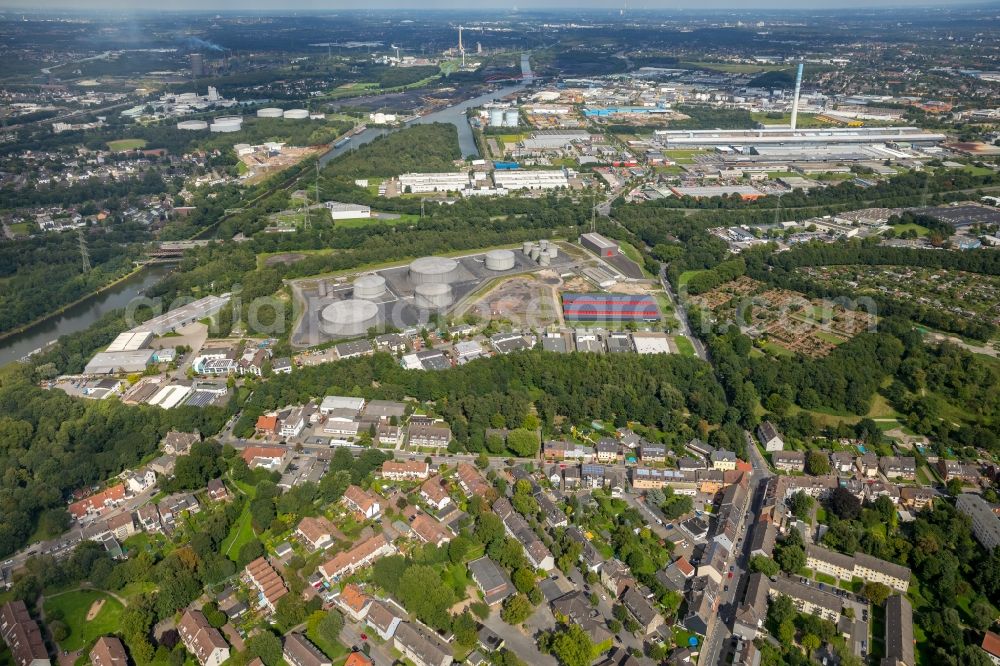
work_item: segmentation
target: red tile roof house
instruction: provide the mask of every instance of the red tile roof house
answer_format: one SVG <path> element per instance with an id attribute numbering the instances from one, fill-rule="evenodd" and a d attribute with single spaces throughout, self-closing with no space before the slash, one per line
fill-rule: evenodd
<path id="1" fill-rule="evenodd" d="M 428 514 L 421 511 L 409 511 L 415 507 L 407 507 L 408 511 L 403 513 L 411 520 L 409 527 L 412 531 L 422 542 L 440 546 L 450 541 L 455 536 L 449 529 Z"/>
<path id="2" fill-rule="evenodd" d="M 186 610 L 177 626 L 178 632 L 185 647 L 197 660 L 201 666 L 219 666 L 230 657 L 230 648 L 219 631 L 211 626 L 200 610 Z"/>
<path id="3" fill-rule="evenodd" d="M 69 505 L 68 511 L 76 520 L 80 521 L 89 516 L 99 516 L 111 508 L 116 506 L 126 498 L 126 490 L 124 484 L 118 484 Z"/>
<path id="4" fill-rule="evenodd" d="M 295 532 L 301 543 L 313 551 L 324 549 L 333 544 L 336 537 L 344 537 L 331 521 L 324 517 L 306 517 L 301 520 Z"/>
<path id="5" fill-rule="evenodd" d="M 353 620 L 359 622 L 364 619 L 372 603 L 372 599 L 363 593 L 357 585 L 352 584 L 348 584 L 336 598 L 337 605 Z"/>
<path id="6" fill-rule="evenodd" d="M 289 453 L 286 449 L 279 447 L 269 447 L 253 446 L 245 449 L 241 452 L 241 456 L 251 469 L 258 467 L 264 467 L 271 470 L 275 470 L 281 467 L 285 457 Z"/>
<path id="7" fill-rule="evenodd" d="M 319 574 L 331 585 L 343 576 L 350 575 L 355 571 L 369 565 L 380 557 L 395 553 L 395 547 L 387 541 L 382 534 L 378 534 L 346 551 L 339 553 L 332 559 L 319 567 Z"/>
<path id="8" fill-rule="evenodd" d="M 421 486 L 420 495 L 429 506 L 439 511 L 449 504 L 451 500 L 442 477 L 435 475 L 424 482 Z"/>
<path id="9" fill-rule="evenodd" d="M 381 505 L 379 496 L 375 494 L 367 492 L 357 486 L 352 484 L 346 490 L 341 501 L 350 509 L 356 512 L 365 519 L 373 519 L 381 513 Z"/>
<path id="10" fill-rule="evenodd" d="M 248 583 L 257 589 L 259 597 L 259 605 L 266 608 L 271 613 L 275 612 L 277 602 L 289 592 L 284 581 L 271 564 L 265 558 L 261 557 L 248 564 L 245 570 L 245 577 Z"/>
<path id="11" fill-rule="evenodd" d="M 273 415 L 269 416 L 261 415 L 256 422 L 255 430 L 256 434 L 261 436 L 268 437 L 276 436 L 278 431 L 278 421 L 277 416 Z"/>

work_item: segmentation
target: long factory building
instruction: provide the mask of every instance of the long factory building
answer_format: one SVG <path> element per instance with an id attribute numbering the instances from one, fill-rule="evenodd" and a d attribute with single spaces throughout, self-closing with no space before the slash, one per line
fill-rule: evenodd
<path id="1" fill-rule="evenodd" d="M 567 320 L 586 321 L 655 321 L 660 319 L 660 312 L 655 298 L 650 295 L 638 295 L 599 293 L 579 294 L 565 293 L 563 297 L 564 316 Z"/>
<path id="2" fill-rule="evenodd" d="M 864 127 L 860 128 L 802 129 L 773 128 L 734 130 L 656 130 L 655 135 L 664 141 L 667 148 L 694 147 L 710 148 L 722 145 L 808 145 L 874 143 L 906 143 L 928 145 L 942 142 L 947 138 L 943 134 L 927 132 L 915 127 Z"/>

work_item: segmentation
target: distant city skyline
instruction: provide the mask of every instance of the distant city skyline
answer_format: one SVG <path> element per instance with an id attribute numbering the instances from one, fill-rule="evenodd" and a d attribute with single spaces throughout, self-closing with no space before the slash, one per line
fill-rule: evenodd
<path id="1" fill-rule="evenodd" d="M 274 0 L 175 0 L 167 6 L 156 0 L 87 0 L 83 2 L 68 0 L 37 0 L 29 5 L 23 0 L 0 0 L 0 11 L 15 12 L 44 11 L 66 9 L 79 13 L 89 10 L 156 11 L 266 11 L 292 12 L 299 11 L 322 12 L 352 10 L 450 10 L 474 13 L 466 2 L 459 0 L 422 0 L 418 3 L 405 0 L 368 0 L 363 3 L 340 0 L 292 0 L 285 2 Z M 627 0 L 552 0 L 501 0 L 483 13 L 505 12 L 515 9 L 522 11 L 556 10 L 619 11 L 627 4 L 630 10 L 642 11 L 659 10 L 730 10 L 748 12 L 759 10 L 787 10 L 791 12 L 846 9 L 887 9 L 911 7 L 915 5 L 947 7 L 1000 5 L 996 0 L 841 0 L 834 9 L 824 0 L 799 0 L 791 8 L 786 0 L 756 0 L 748 3 L 737 0 Z"/>

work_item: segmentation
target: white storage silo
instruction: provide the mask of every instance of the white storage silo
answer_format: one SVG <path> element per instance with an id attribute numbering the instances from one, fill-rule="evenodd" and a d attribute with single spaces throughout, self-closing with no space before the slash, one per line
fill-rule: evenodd
<path id="1" fill-rule="evenodd" d="M 200 131 L 208 129 L 208 123 L 203 120 L 188 120 L 184 121 L 177 122 L 177 130 L 194 131 Z"/>
<path id="2" fill-rule="evenodd" d="M 381 297 L 386 291 L 386 281 L 384 277 L 376 274 L 371 274 L 358 277 L 353 284 L 353 297 L 360 299 L 375 299 Z"/>
<path id="3" fill-rule="evenodd" d="M 543 239 L 538 242 L 540 248 L 543 252 L 547 250 L 549 246 L 549 241 L 545 239 Z"/>
<path id="4" fill-rule="evenodd" d="M 531 249 L 533 244 L 529 241 L 524 241 L 522 244 L 522 252 L 526 255 L 530 255 Z"/>
<path id="5" fill-rule="evenodd" d="M 538 263 L 542 266 L 546 266 L 550 265 L 550 260 L 551 262 L 550 256 L 546 253 L 544 253 L 539 256 Z"/>
<path id="6" fill-rule="evenodd" d="M 409 278 L 414 285 L 433 283 L 447 284 L 457 279 L 459 264 L 454 260 L 446 257 L 421 257 L 409 265 Z"/>
<path id="7" fill-rule="evenodd" d="M 451 285 L 442 283 L 425 283 L 416 285 L 414 296 L 414 303 L 418 308 L 426 310 L 432 310 L 445 308 L 451 305 L 453 300 Z"/>
<path id="8" fill-rule="evenodd" d="M 502 109 L 494 108 L 489 110 L 489 125 L 493 127 L 501 127 L 503 123 L 504 114 Z"/>
<path id="9" fill-rule="evenodd" d="M 308 119 L 309 115 L 308 110 L 304 109 L 291 109 L 283 112 L 283 119 L 301 120 Z"/>
<path id="10" fill-rule="evenodd" d="M 541 250 L 537 245 L 533 245 L 531 251 L 530 256 L 532 260 L 537 261 L 541 254 Z"/>
<path id="11" fill-rule="evenodd" d="M 550 259 L 554 259 L 558 257 L 558 249 L 556 245 L 550 245 L 546 252 Z"/>
<path id="12" fill-rule="evenodd" d="M 210 126 L 210 132 L 221 133 L 228 133 L 240 131 L 242 127 L 243 118 L 239 116 L 216 117 Z"/>
<path id="13" fill-rule="evenodd" d="M 349 299 L 336 302 L 324 308 L 321 313 L 321 327 L 328 335 L 345 337 L 365 334 L 369 329 L 377 324 L 378 316 L 378 306 L 368 300 Z"/>
<path id="14" fill-rule="evenodd" d="M 513 269 L 515 265 L 515 257 L 513 251 L 502 249 L 488 251 L 485 256 L 485 265 L 487 269 L 495 271 L 503 271 Z"/>
<path id="15" fill-rule="evenodd" d="M 260 109 L 256 112 L 257 117 L 264 118 L 281 118 L 284 113 L 282 109 L 275 107 L 269 107 Z"/>
<path id="16" fill-rule="evenodd" d="M 519 124 L 519 114 L 517 110 L 509 110 L 504 113 L 503 118 L 503 126 L 508 127 L 517 127 Z"/>

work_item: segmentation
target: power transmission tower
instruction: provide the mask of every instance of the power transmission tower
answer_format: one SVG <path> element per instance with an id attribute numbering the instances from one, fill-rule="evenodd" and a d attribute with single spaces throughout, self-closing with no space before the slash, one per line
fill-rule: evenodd
<path id="1" fill-rule="evenodd" d="M 89 257 L 89 253 L 84 234 L 83 227 L 79 227 L 77 230 L 78 233 L 79 245 L 82 261 L 82 268 L 84 273 L 91 271 L 91 265 Z"/>

